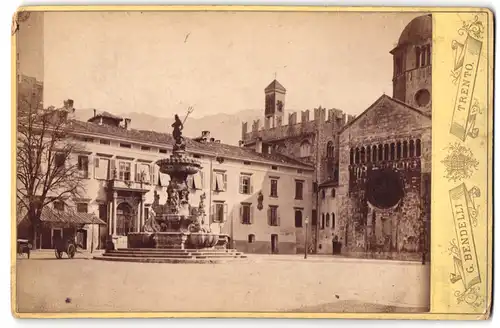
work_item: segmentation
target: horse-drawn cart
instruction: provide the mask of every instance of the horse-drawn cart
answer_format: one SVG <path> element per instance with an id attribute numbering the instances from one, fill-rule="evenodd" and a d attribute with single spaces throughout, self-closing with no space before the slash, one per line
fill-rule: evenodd
<path id="1" fill-rule="evenodd" d="M 17 239 L 17 254 L 20 255 L 26 254 L 28 259 L 30 258 L 30 254 L 32 246 L 27 239 Z"/>
<path id="2" fill-rule="evenodd" d="M 67 238 L 65 239 L 59 239 L 54 241 L 55 251 L 55 255 L 57 259 L 61 259 L 63 257 L 63 253 L 67 254 L 68 258 L 73 259 L 76 253 L 77 249 L 77 245 L 74 239 L 75 238 Z"/>

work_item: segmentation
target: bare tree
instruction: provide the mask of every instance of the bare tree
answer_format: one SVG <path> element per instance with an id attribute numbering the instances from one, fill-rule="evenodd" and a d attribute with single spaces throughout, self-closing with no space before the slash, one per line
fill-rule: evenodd
<path id="1" fill-rule="evenodd" d="M 82 164 L 73 160 L 72 156 L 82 150 L 82 146 L 75 142 L 70 133 L 71 123 L 67 119 L 68 112 L 67 108 L 42 110 L 33 108 L 20 97 L 19 101 L 17 129 L 17 204 L 25 208 L 32 229 L 30 236 L 34 246 L 36 237 L 39 231 L 41 214 L 44 207 L 56 201 L 63 201 L 68 198 L 79 197 L 85 192 L 83 181 L 84 176 L 81 174 Z"/>

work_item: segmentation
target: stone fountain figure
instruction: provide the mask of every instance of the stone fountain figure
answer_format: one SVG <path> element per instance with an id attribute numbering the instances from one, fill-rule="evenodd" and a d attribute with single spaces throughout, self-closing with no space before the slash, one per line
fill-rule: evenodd
<path id="1" fill-rule="evenodd" d="M 174 142 L 173 153 L 170 157 L 156 161 L 161 173 L 170 175 L 170 181 L 166 191 L 167 199 L 164 205 L 160 204 L 159 196 L 155 191 L 155 197 L 150 211 L 150 215 L 141 232 L 128 234 L 128 243 L 130 248 L 178 248 L 182 249 L 189 248 L 199 249 L 206 248 L 213 248 L 223 236 L 212 232 L 205 220 L 204 202 L 206 195 L 202 193 L 198 207 L 191 206 L 189 200 L 189 188 L 186 182 L 188 177 L 199 172 L 202 164 L 196 159 L 187 157 L 185 153 L 185 141 L 182 135 L 185 119 L 182 123 L 179 116 L 175 114 L 175 119 L 172 125 Z M 192 112 L 191 106 L 185 118 Z"/>

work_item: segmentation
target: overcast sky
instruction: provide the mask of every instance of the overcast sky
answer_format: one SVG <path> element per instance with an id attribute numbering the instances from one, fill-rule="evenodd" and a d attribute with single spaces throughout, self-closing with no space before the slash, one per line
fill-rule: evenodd
<path id="1" fill-rule="evenodd" d="M 285 110 L 292 111 L 317 107 L 338 108 L 353 114 L 359 114 L 384 93 L 392 96 L 392 57 L 389 52 L 395 45 L 404 27 L 419 14 L 409 13 L 253 13 L 245 12 L 231 13 L 215 12 L 201 13 L 77 12 L 51 12 L 44 15 L 44 105 L 61 105 L 63 99 L 74 99 L 76 108 L 96 108 L 116 113 L 141 112 L 170 118 L 175 112 L 184 113 L 188 105 L 196 106 L 193 116 L 201 116 L 223 112 L 232 113 L 246 109 L 259 109 L 264 107 L 264 88 L 273 80 L 276 72 L 278 81 L 287 89 Z"/>

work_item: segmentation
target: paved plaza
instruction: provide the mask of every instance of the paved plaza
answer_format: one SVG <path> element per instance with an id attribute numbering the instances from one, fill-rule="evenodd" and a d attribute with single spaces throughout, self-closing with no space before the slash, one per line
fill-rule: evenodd
<path id="1" fill-rule="evenodd" d="M 406 312 L 425 311 L 429 303 L 429 266 L 412 263 L 310 256 L 306 261 L 300 256 L 251 255 L 248 261 L 228 264 L 162 264 L 109 262 L 87 259 L 83 256 L 70 260 L 66 259 L 56 260 L 51 252 L 43 255 L 33 254 L 31 259 L 19 259 L 17 267 L 17 296 L 18 312 L 83 312 L 200 311 L 287 312 L 291 311 L 312 312 Z"/>

